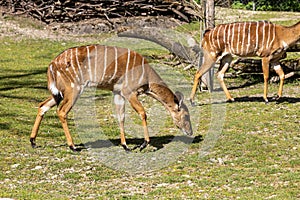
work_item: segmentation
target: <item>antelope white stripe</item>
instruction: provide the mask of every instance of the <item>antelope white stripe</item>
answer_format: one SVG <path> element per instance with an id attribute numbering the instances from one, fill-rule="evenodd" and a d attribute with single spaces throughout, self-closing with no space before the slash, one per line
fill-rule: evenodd
<path id="1" fill-rule="evenodd" d="M 73 61 L 73 49 L 69 50 L 71 51 L 70 57 L 70 61 L 71 67 L 73 71 L 78 82 L 80 82 L 79 76 L 78 75 L 75 69 Z"/>
<path id="2" fill-rule="evenodd" d="M 97 71 L 98 57 L 98 46 L 95 46 L 95 52 L 94 67 L 94 82 L 97 82 Z"/>
<path id="3" fill-rule="evenodd" d="M 134 66 L 135 68 L 136 56 L 136 52 L 132 52 L 134 53 L 133 65 L 132 63 L 133 68 L 131 70 L 131 74 L 132 78 L 131 76 L 132 80 L 133 82 L 136 77 L 134 75 L 135 70 Z"/>
<path id="4" fill-rule="evenodd" d="M 144 78 L 144 72 L 145 74 L 144 65 L 144 56 L 142 59 L 142 67 L 141 65 L 142 69 L 142 73 L 139 79 L 138 84 L 141 84 Z"/>
<path id="5" fill-rule="evenodd" d="M 258 32 L 259 28 L 259 22 L 257 22 L 256 27 L 256 45 L 254 50 L 256 53 L 258 49 L 258 45 L 259 39 L 258 41 L 259 37 L 259 30 Z"/>
<path id="6" fill-rule="evenodd" d="M 268 36 L 266 44 L 266 49 L 268 49 L 270 45 L 270 44 L 269 41 L 270 43 L 271 29 L 271 25 L 272 25 L 269 21 L 268 24 Z"/>
<path id="7" fill-rule="evenodd" d="M 214 35 L 215 29 L 216 28 L 212 29 L 211 36 L 212 34 L 211 39 L 212 43 L 214 48 L 217 49 L 215 42 Z"/>
<path id="8" fill-rule="evenodd" d="M 114 73 L 113 75 L 108 82 L 109 83 L 113 80 L 116 75 L 117 71 L 118 63 L 118 56 L 117 49 L 118 48 L 114 47 L 115 56 L 115 60 Z"/>
<path id="9" fill-rule="evenodd" d="M 106 74 L 107 62 L 107 46 L 104 46 L 104 61 L 103 72 L 101 80 L 101 83 L 103 81 Z"/>
<path id="10" fill-rule="evenodd" d="M 273 24 L 273 37 L 270 43 L 269 47 L 271 47 L 272 46 L 275 39 L 276 31 L 275 27 L 276 28 L 275 26 L 277 25 Z"/>
<path id="11" fill-rule="evenodd" d="M 216 27 L 218 28 L 217 35 L 218 48 L 221 49 L 220 40 L 220 36 L 219 38 L 220 34 L 220 28 L 221 30 L 220 26 Z"/>
<path id="12" fill-rule="evenodd" d="M 89 46 L 85 47 L 87 48 L 87 53 L 88 67 L 89 76 L 89 80 L 92 81 L 92 74 L 91 70 L 90 55 Z"/>
<path id="13" fill-rule="evenodd" d="M 233 53 L 231 49 L 230 36 L 231 36 L 230 32 L 230 28 L 232 24 L 229 24 L 229 27 L 227 33 L 227 41 L 229 49 L 229 52 L 232 53 Z"/>
<path id="14" fill-rule="evenodd" d="M 265 48 L 264 49 L 265 38 L 265 33 L 266 25 L 264 20 L 263 23 L 263 29 L 262 36 L 262 40 L 261 53 Z"/>
<path id="15" fill-rule="evenodd" d="M 233 44 L 234 46 L 234 41 L 235 37 L 234 39 L 235 24 L 233 24 L 231 38 L 231 50 L 233 54 L 234 52 L 234 47 Z"/>
<path id="16" fill-rule="evenodd" d="M 125 85 L 129 84 L 128 83 L 128 70 L 130 59 L 130 51 L 131 50 L 127 49 L 128 53 L 127 54 L 127 60 L 126 67 L 125 76 L 126 80 L 125 81 Z"/>
<path id="17" fill-rule="evenodd" d="M 226 24 L 224 29 L 223 36 L 223 41 L 225 48 L 226 46 L 226 29 L 228 26 L 228 24 Z"/>
<path id="18" fill-rule="evenodd" d="M 77 47 L 75 53 L 77 54 L 75 55 L 76 57 L 77 66 L 80 73 L 82 83 L 83 82 L 84 82 L 83 72 L 82 74 L 82 72 L 80 63 L 78 57 L 78 49 Z"/>
<path id="19" fill-rule="evenodd" d="M 248 54 L 250 45 L 251 45 L 251 24 L 253 23 L 249 22 L 248 35 L 248 41 L 246 50 L 245 54 Z"/>
<path id="20" fill-rule="evenodd" d="M 64 61 L 64 65 L 68 66 L 67 65 L 68 61 L 67 63 L 68 58 L 67 60 L 68 56 L 68 51 L 70 50 L 66 50 L 64 56 L 65 54 Z"/>
<path id="21" fill-rule="evenodd" d="M 245 54 L 244 51 L 245 38 L 246 32 L 246 22 L 242 25 L 244 25 L 243 30 L 242 44 L 241 47 L 241 55 L 244 55 Z"/>
<path id="22" fill-rule="evenodd" d="M 240 42 L 240 33 L 241 23 L 238 23 L 238 27 L 237 40 L 236 49 L 236 53 L 239 54 L 240 52 L 239 46 Z"/>

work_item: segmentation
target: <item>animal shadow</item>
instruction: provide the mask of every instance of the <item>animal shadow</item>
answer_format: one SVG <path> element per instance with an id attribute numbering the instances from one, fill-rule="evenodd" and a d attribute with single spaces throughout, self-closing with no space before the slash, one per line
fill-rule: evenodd
<path id="1" fill-rule="evenodd" d="M 201 135 L 197 136 L 194 137 L 194 138 L 186 136 L 179 136 L 168 135 L 164 136 L 158 136 L 150 137 L 150 145 L 154 147 L 158 150 L 164 148 L 165 145 L 173 141 L 178 141 L 182 142 L 186 144 L 193 143 L 199 143 L 203 141 L 203 137 Z M 82 146 L 94 149 L 101 148 L 107 148 L 120 145 L 120 139 L 109 139 L 105 140 L 97 140 L 92 142 L 88 142 L 84 144 L 79 144 Z M 144 141 L 144 138 L 129 138 L 125 140 L 128 145 L 140 146 Z"/>

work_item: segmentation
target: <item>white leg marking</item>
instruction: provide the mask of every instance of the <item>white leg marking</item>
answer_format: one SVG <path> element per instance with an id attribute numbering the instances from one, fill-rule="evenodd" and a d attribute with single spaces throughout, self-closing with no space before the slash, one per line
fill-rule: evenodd
<path id="1" fill-rule="evenodd" d="M 284 40 L 282 40 L 282 44 L 284 48 L 284 50 L 288 49 L 289 46 L 288 45 Z"/>
<path id="2" fill-rule="evenodd" d="M 47 106 L 43 106 L 39 109 L 41 109 L 41 113 L 40 113 L 42 116 L 51 108 Z"/>
<path id="3" fill-rule="evenodd" d="M 119 94 L 115 94 L 114 97 L 114 102 L 117 108 L 117 117 L 119 122 L 123 122 L 125 118 L 124 111 L 124 106 L 125 102 L 124 98 L 120 95 Z"/>
<path id="4" fill-rule="evenodd" d="M 218 79 L 220 80 L 224 80 L 224 74 L 220 72 L 219 72 L 217 76 Z"/>
<path id="5" fill-rule="evenodd" d="M 275 65 L 274 67 L 274 71 L 275 69 L 276 71 L 281 69 L 281 66 L 279 65 Z"/>

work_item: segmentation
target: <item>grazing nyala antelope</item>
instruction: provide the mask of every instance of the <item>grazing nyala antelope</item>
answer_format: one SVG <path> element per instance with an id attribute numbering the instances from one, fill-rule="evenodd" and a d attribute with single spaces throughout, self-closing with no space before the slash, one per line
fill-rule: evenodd
<path id="1" fill-rule="evenodd" d="M 176 126 L 188 135 L 193 135 L 188 108 L 183 102 L 183 95 L 179 92 L 173 93 L 149 64 L 141 55 L 129 49 L 99 45 L 90 45 L 67 49 L 57 56 L 50 64 L 47 71 L 48 87 L 52 95 L 43 102 L 39 104 L 38 113 L 31 133 L 30 140 L 32 147 L 36 147 L 35 141 L 39 127 L 45 113 L 52 107 L 61 103 L 57 110 L 58 116 L 62 124 L 67 141 L 67 143 L 71 150 L 76 151 L 67 123 L 67 115 L 85 87 L 95 87 L 112 91 L 114 95 L 114 102 L 116 106 L 118 120 L 119 120 L 121 143 L 125 150 L 130 150 L 126 144 L 124 131 L 125 109 L 125 99 L 129 101 L 134 110 L 141 116 L 145 141 L 140 146 L 140 150 L 146 147 L 150 141 L 148 133 L 145 110 L 138 98 L 139 95 L 144 94 L 151 96 L 163 104 L 170 113 Z"/>
<path id="2" fill-rule="evenodd" d="M 206 30 L 203 36 L 202 43 L 201 42 L 204 56 L 202 65 L 195 74 L 193 87 L 190 96 L 191 103 L 193 104 L 195 95 L 200 77 L 212 67 L 214 63 L 220 60 L 220 66 L 218 70 L 217 77 L 229 101 L 234 101 L 227 88 L 223 80 L 224 74 L 230 65 L 233 58 L 233 55 L 241 57 L 252 57 L 257 56 L 262 58 L 262 67 L 264 79 L 264 93 L 263 97 L 266 103 L 268 102 L 267 96 L 269 72 L 269 63 L 280 77 L 280 83 L 278 93 L 277 100 L 282 96 L 282 92 L 284 79 L 284 73 L 278 61 L 285 56 L 286 50 L 300 39 L 300 22 L 288 27 L 274 24 L 267 21 L 259 21 L 257 22 L 241 22 L 225 24 L 221 24 L 212 29 Z"/>

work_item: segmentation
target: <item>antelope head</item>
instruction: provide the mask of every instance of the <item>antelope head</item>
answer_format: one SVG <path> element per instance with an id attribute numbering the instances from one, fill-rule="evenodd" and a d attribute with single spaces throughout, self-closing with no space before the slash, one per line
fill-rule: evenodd
<path id="1" fill-rule="evenodd" d="M 175 94 L 174 98 L 175 98 L 174 100 L 176 104 L 172 111 L 171 110 L 171 115 L 173 119 L 174 124 L 185 134 L 189 136 L 191 136 L 193 133 L 192 126 L 191 124 L 189 111 L 187 107 L 183 102 L 184 98 L 183 94 L 177 91 Z"/>

